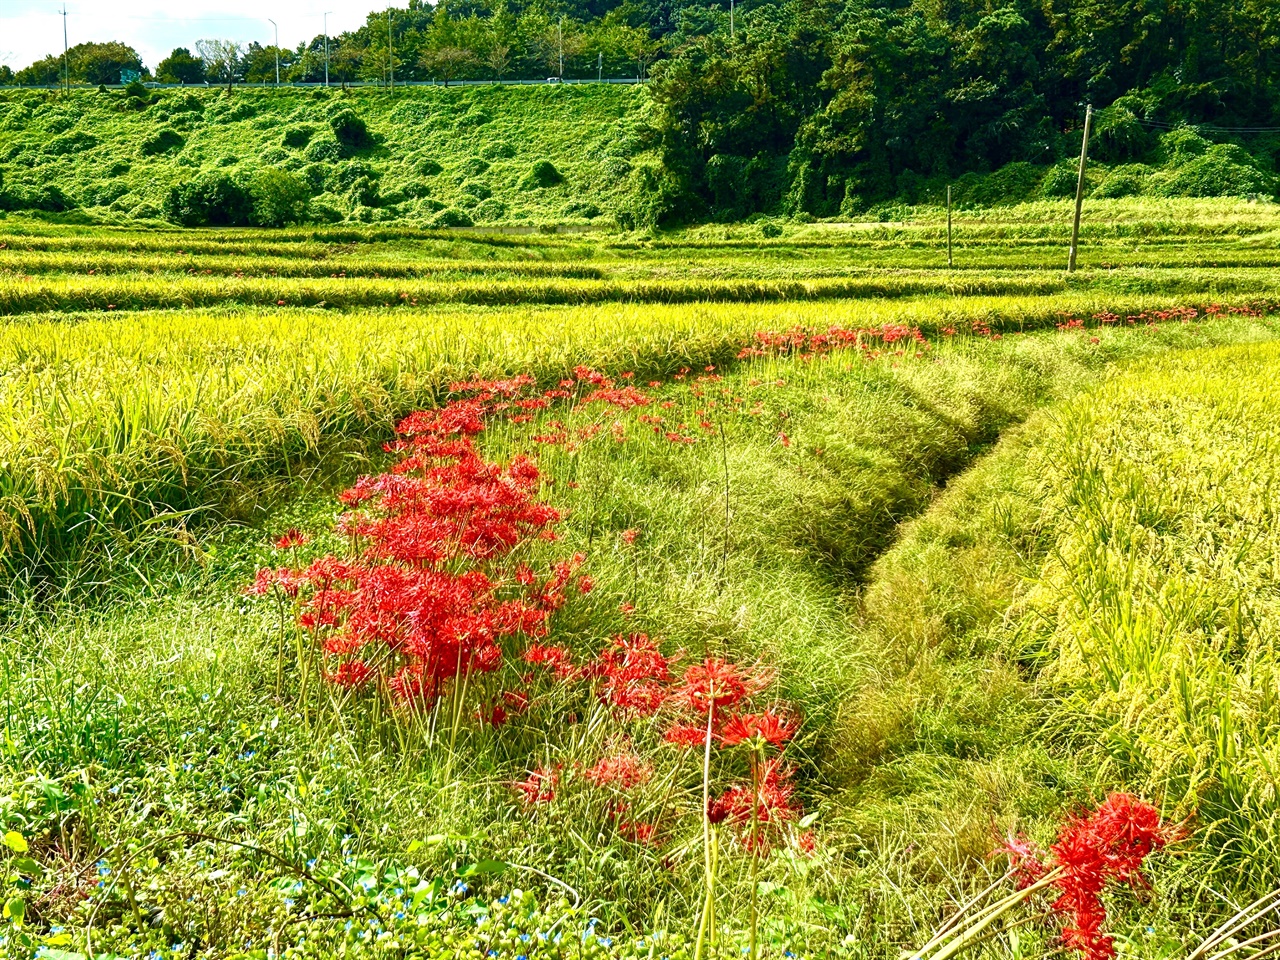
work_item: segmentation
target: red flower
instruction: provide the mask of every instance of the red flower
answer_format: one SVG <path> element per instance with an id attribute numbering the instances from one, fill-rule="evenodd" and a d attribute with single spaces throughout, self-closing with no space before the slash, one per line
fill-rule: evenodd
<path id="1" fill-rule="evenodd" d="M 1128 794 L 1115 793 L 1089 815 L 1072 817 L 1064 827 L 1051 851 L 1063 874 L 1054 882 L 1061 893 L 1052 908 L 1064 918 L 1063 942 L 1089 960 L 1107 960 L 1115 955 L 1112 938 L 1102 933 L 1107 911 L 1100 896 L 1108 882 L 1125 882 L 1133 885 L 1143 882 L 1141 868 L 1148 855 L 1172 839 L 1173 833 L 1163 825 L 1154 807 Z"/>
<path id="2" fill-rule="evenodd" d="M 300 547 L 310 542 L 310 538 L 296 528 L 290 528 L 275 541 L 275 548 L 281 550 L 286 550 Z"/>
<path id="3" fill-rule="evenodd" d="M 657 825 L 650 823 L 624 820 L 618 826 L 619 834 L 630 841 L 644 846 L 657 847 L 656 837 L 658 830 Z"/>
<path id="4" fill-rule="evenodd" d="M 679 746 L 689 748 L 705 744 L 707 733 L 706 728 L 688 724 L 674 724 L 667 729 L 664 734 L 664 740 L 668 743 Z"/>
<path id="5" fill-rule="evenodd" d="M 816 851 L 816 838 L 812 830 L 807 830 L 796 836 L 796 846 L 798 851 L 806 856 L 813 856 Z"/>
<path id="6" fill-rule="evenodd" d="M 653 776 L 653 767 L 630 750 L 602 758 L 583 775 L 597 787 L 614 786 L 621 790 L 627 790 L 646 784 Z"/>
<path id="7" fill-rule="evenodd" d="M 721 727 L 718 737 L 725 746 L 735 746 L 751 740 L 760 740 L 778 746 L 792 738 L 799 725 L 789 718 L 768 708 L 764 713 L 737 715 L 729 718 Z"/>
<path id="8" fill-rule="evenodd" d="M 757 675 L 745 673 L 738 666 L 717 658 L 708 658 L 701 663 L 692 665 L 685 671 L 683 684 L 674 695 L 694 711 L 705 714 L 709 711 L 719 713 L 732 707 L 767 686 L 767 680 Z"/>
<path id="9" fill-rule="evenodd" d="M 630 544 L 634 543 L 639 533 L 638 529 L 632 528 L 622 531 L 620 536 L 624 543 Z"/>
<path id="10" fill-rule="evenodd" d="M 347 661 L 342 663 L 333 671 L 326 674 L 326 679 L 337 685 L 352 688 L 361 687 L 367 682 L 372 673 L 370 666 L 362 661 Z"/>
<path id="11" fill-rule="evenodd" d="M 559 783 L 559 766 L 551 767 L 543 766 L 532 771 L 526 780 L 511 783 L 512 788 L 520 793 L 525 804 L 530 805 L 537 803 L 548 803 L 554 801 L 556 794 L 556 789 Z"/>

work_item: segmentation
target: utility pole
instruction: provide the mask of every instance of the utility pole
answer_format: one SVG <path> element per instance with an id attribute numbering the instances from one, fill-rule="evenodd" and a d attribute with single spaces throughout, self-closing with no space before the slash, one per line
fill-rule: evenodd
<path id="1" fill-rule="evenodd" d="M 390 92 L 394 94 L 394 64 L 393 41 L 391 8 L 388 5 L 387 12 L 388 42 L 388 65 L 389 87 Z"/>
<path id="2" fill-rule="evenodd" d="M 67 29 L 67 14 L 65 4 L 61 13 L 64 20 L 64 80 L 65 90 L 68 94 L 70 87 L 69 74 L 69 53 Z"/>
<path id="3" fill-rule="evenodd" d="M 1078 243 L 1086 168 L 1087 150 L 1091 127 L 1092 107 L 1088 104 L 1086 110 L 1079 167 L 1074 216 L 1068 267 L 1068 272 L 1073 273 L 1076 267 Z"/>
<path id="4" fill-rule="evenodd" d="M 733 40 L 735 36 L 735 0 L 730 0 L 730 10 L 731 18 L 730 16 L 731 30 L 731 40 Z"/>
<path id="5" fill-rule="evenodd" d="M 558 35 L 559 59 L 559 77 L 562 81 L 564 69 L 563 64 L 563 17 L 562 15 L 557 25 Z"/>
<path id="6" fill-rule="evenodd" d="M 327 16 L 329 11 L 324 12 L 324 43 L 325 65 L 325 87 L 329 87 L 329 40 L 327 32 Z"/>
<path id="7" fill-rule="evenodd" d="M 947 249 L 948 269 L 952 268 L 953 264 L 952 251 L 952 186 L 948 183 L 946 196 L 947 212 Z"/>
<path id="8" fill-rule="evenodd" d="M 280 82 L 279 65 L 278 24 L 272 19 L 268 18 L 268 22 L 272 24 L 275 31 L 275 81 L 277 88 Z"/>
<path id="9" fill-rule="evenodd" d="M 602 51 L 598 53 L 598 82 L 602 81 L 602 70 L 603 56 Z"/>

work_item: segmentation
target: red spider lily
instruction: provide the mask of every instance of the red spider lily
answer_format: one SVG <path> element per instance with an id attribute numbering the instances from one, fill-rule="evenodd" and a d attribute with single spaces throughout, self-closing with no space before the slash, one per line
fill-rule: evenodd
<path id="1" fill-rule="evenodd" d="M 528 694 L 523 691 L 517 690 L 507 690 L 502 693 L 503 700 L 507 707 L 513 712 L 519 714 L 523 714 L 528 710 L 530 702 L 530 698 Z"/>
<path id="2" fill-rule="evenodd" d="M 601 652 L 592 669 L 604 681 L 600 691 L 600 699 L 622 713 L 650 717 L 657 712 L 668 697 L 671 678 L 670 665 L 673 659 L 663 655 L 647 634 L 637 633 L 625 638 L 618 636 Z"/>
<path id="3" fill-rule="evenodd" d="M 333 671 L 326 673 L 325 678 L 336 685 L 351 688 L 358 688 L 367 683 L 373 672 L 369 665 L 365 662 L 356 660 L 343 662 Z"/>
<path id="4" fill-rule="evenodd" d="M 731 788 L 708 804 L 708 817 L 713 823 L 728 822 L 737 829 L 740 841 L 751 852 L 763 856 L 769 851 L 772 837 L 778 833 L 782 824 L 795 819 L 800 810 L 791 802 L 794 787 L 791 782 L 792 768 L 782 766 L 777 757 L 762 765 L 758 771 L 755 784 L 742 784 Z"/>
<path id="5" fill-rule="evenodd" d="M 678 746 L 688 748 L 704 745 L 707 735 L 706 728 L 694 725 L 677 723 L 667 728 L 664 734 L 665 742 Z"/>
<path id="6" fill-rule="evenodd" d="M 816 853 L 817 843 L 815 835 L 812 830 L 807 830 L 797 835 L 795 843 L 798 851 L 805 856 L 810 857 Z"/>
<path id="7" fill-rule="evenodd" d="M 1108 960 L 1115 955 L 1114 940 L 1103 931 L 1107 916 L 1102 894 L 1108 884 L 1119 882 L 1135 885 L 1145 883 L 1141 870 L 1147 856 L 1177 837 L 1177 832 L 1162 823 L 1158 811 L 1151 805 L 1125 793 L 1113 793 L 1092 813 L 1070 817 L 1060 831 L 1048 862 L 1035 846 L 1021 837 L 1009 837 L 998 852 L 1008 856 L 1020 889 L 1027 889 L 1043 879 L 1051 882 L 1060 892 L 1051 909 L 1061 918 L 1063 943 L 1087 960 Z"/>
<path id="8" fill-rule="evenodd" d="M 585 396 L 578 406 L 583 407 L 595 403 L 601 403 L 625 410 L 649 405 L 652 401 L 650 397 L 634 387 L 628 385 L 620 388 L 610 387 L 603 387 L 595 390 Z"/>
<path id="9" fill-rule="evenodd" d="M 1007 856 L 1018 888 L 1025 889 L 1040 880 L 1047 871 L 1043 862 L 1044 852 L 1032 842 L 1021 836 L 1009 835 L 995 853 Z"/>
<path id="10" fill-rule="evenodd" d="M 717 658 L 708 658 L 701 663 L 691 665 L 685 672 L 682 685 L 675 691 L 675 697 L 695 712 L 705 714 L 709 711 L 718 714 L 735 706 L 766 687 L 769 681 L 760 675 L 743 671 L 739 666 Z"/>
<path id="11" fill-rule="evenodd" d="M 1158 810 L 1127 793 L 1111 794 L 1092 814 L 1070 818 L 1051 851 L 1063 875 L 1055 882 L 1061 893 L 1052 908 L 1067 921 L 1063 928 L 1063 942 L 1089 960 L 1105 960 L 1115 955 L 1112 938 L 1101 932 L 1107 913 L 1100 895 L 1108 882 L 1143 883 L 1141 867 L 1151 852 L 1164 846 L 1174 834 L 1162 824 Z"/>
<path id="12" fill-rule="evenodd" d="M 574 664 L 571 652 L 564 646 L 533 644 L 526 649 L 522 655 L 522 659 L 529 664 L 542 667 L 552 672 L 561 679 L 572 679 L 581 675 L 580 669 Z"/>
<path id="13" fill-rule="evenodd" d="M 552 802 L 555 798 L 560 776 L 560 766 L 542 766 L 532 771 L 524 781 L 516 781 L 511 784 L 512 788 L 522 795 L 522 799 L 526 805 Z"/>
<path id="14" fill-rule="evenodd" d="M 633 544 L 639 535 L 639 529 L 631 528 L 622 532 L 620 536 L 624 543 Z"/>
<path id="15" fill-rule="evenodd" d="M 281 550 L 287 550 L 300 547 L 310 542 L 310 538 L 296 528 L 290 528 L 275 541 L 275 548 Z"/>
<path id="16" fill-rule="evenodd" d="M 654 773 L 652 765 L 644 761 L 632 750 L 626 750 L 610 756 L 603 757 L 584 773 L 585 778 L 598 787 L 613 786 L 621 790 L 629 790 L 648 783 Z"/>
<path id="17" fill-rule="evenodd" d="M 657 839 L 658 828 L 656 824 L 645 822 L 623 820 L 618 824 L 618 833 L 628 840 L 637 844 L 654 848 L 659 846 Z"/>
<path id="18" fill-rule="evenodd" d="M 503 726 L 507 722 L 508 716 L 507 712 L 503 703 L 499 702 L 487 707 L 482 707 L 476 714 L 476 718 L 483 724 L 488 724 L 495 728 Z"/>
<path id="19" fill-rule="evenodd" d="M 793 737 L 799 726 L 795 721 L 784 715 L 769 709 L 759 714 L 746 714 L 732 716 L 722 725 L 718 733 L 718 739 L 726 746 L 735 746 L 749 741 L 766 742 L 776 747 L 780 746 Z"/>
<path id="20" fill-rule="evenodd" d="M 285 595 L 289 597 L 296 597 L 304 579 L 298 572 L 284 568 L 276 569 L 264 568 L 257 571 L 253 583 L 244 588 L 244 592 L 251 595 L 264 595 L 278 589 Z"/>

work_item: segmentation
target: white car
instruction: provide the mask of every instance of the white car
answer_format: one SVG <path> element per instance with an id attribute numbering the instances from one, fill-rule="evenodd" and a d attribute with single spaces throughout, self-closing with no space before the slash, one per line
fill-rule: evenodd
<path id="1" fill-rule="evenodd" d="M 558 83 L 562 83 L 562 78 L 558 77 L 548 77 L 545 82 L 549 84 Z"/>

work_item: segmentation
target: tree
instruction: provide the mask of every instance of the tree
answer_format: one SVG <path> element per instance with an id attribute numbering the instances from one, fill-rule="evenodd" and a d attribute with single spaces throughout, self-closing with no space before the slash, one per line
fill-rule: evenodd
<path id="1" fill-rule="evenodd" d="M 446 46 L 424 52 L 419 62 L 434 78 L 443 80 L 445 86 L 466 67 L 476 62 L 476 56 L 472 51 L 452 46 Z"/>
<path id="2" fill-rule="evenodd" d="M 244 52 L 242 45 L 231 40 L 213 39 L 197 40 L 197 50 L 205 65 L 209 78 L 220 81 L 225 79 L 230 93 Z"/>
<path id="3" fill-rule="evenodd" d="M 18 71 L 15 78 L 18 85 L 31 86 L 51 86 L 61 83 L 63 76 L 63 60 L 61 56 L 49 55 Z"/>
<path id="4" fill-rule="evenodd" d="M 156 79 L 163 83 L 198 84 L 206 80 L 206 67 L 201 59 L 191 54 L 189 48 L 179 47 L 173 50 L 170 55 L 159 63 L 156 70 Z"/>
<path id="5" fill-rule="evenodd" d="M 511 47 L 505 44 L 499 43 L 489 48 L 484 57 L 484 63 L 492 72 L 496 80 L 501 81 L 505 73 L 511 65 Z"/>
<path id="6" fill-rule="evenodd" d="M 10 85 L 14 83 L 14 74 L 11 68 L 7 65 L 0 65 L 0 85 Z"/>
<path id="7" fill-rule="evenodd" d="M 77 44 L 68 51 L 71 79 L 95 85 L 121 83 L 121 71 L 130 71 L 140 75 L 144 73 L 144 67 L 139 55 L 132 47 L 120 42 L 90 43 Z"/>
<path id="8" fill-rule="evenodd" d="M 330 49 L 330 71 L 332 78 L 340 80 L 344 90 L 349 82 L 355 79 L 362 67 L 367 48 L 345 39 L 341 45 Z"/>

